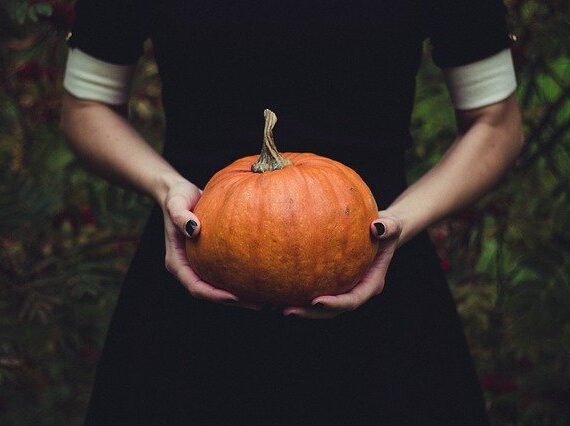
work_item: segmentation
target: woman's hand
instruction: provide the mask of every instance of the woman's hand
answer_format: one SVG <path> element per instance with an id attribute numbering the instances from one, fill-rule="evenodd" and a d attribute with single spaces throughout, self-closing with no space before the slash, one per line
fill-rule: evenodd
<path id="1" fill-rule="evenodd" d="M 186 256 L 185 241 L 187 237 L 194 238 L 200 233 L 200 222 L 196 215 L 191 211 L 201 197 L 202 192 L 197 186 L 186 180 L 180 180 L 170 185 L 162 207 L 164 216 L 166 253 L 165 260 L 166 269 L 176 277 L 186 288 L 193 297 L 219 303 L 253 309 L 260 309 L 255 305 L 240 302 L 238 297 L 227 291 L 219 289 L 204 281 L 193 271 Z"/>
<path id="2" fill-rule="evenodd" d="M 330 295 L 320 296 L 314 299 L 311 307 L 288 307 L 283 310 L 283 315 L 295 315 L 300 317 L 316 319 L 325 319 L 332 318 L 344 312 L 355 310 L 371 298 L 380 294 L 384 288 L 385 276 L 402 232 L 402 220 L 386 211 L 379 211 L 379 218 L 371 223 L 370 228 L 372 235 L 379 240 L 379 248 L 376 256 L 371 266 L 354 288 L 346 293 L 334 296 Z"/>

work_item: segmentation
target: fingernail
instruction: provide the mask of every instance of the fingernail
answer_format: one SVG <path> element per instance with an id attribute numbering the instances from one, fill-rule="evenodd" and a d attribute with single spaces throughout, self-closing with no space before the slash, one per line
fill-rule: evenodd
<path id="1" fill-rule="evenodd" d="M 198 226 L 197 222 L 191 219 L 189 220 L 188 220 L 185 226 L 185 230 L 188 237 L 192 238 L 192 235 L 194 231 L 197 227 Z"/>
<path id="2" fill-rule="evenodd" d="M 382 236 L 385 233 L 386 229 L 383 223 L 379 222 L 375 222 L 374 225 L 377 231 L 378 236 Z"/>
<path id="3" fill-rule="evenodd" d="M 326 307 L 325 306 L 322 302 L 318 302 L 312 305 L 316 308 L 320 308 L 319 309 Z"/>

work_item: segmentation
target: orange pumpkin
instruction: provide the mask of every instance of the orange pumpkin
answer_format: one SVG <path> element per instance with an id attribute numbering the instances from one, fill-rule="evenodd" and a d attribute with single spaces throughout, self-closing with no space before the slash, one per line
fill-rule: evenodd
<path id="1" fill-rule="evenodd" d="M 250 156 L 239 159 L 215 174 L 207 184 L 194 210 L 201 222 L 201 230 L 197 238 L 187 239 L 186 250 L 190 264 L 200 277 L 211 284 L 234 293 L 243 301 L 281 305 L 306 305 L 316 296 L 341 294 L 353 288 L 375 257 L 378 247 L 370 232 L 370 223 L 378 217 L 378 208 L 370 189 L 354 170 L 336 161 L 310 153 L 278 153 L 274 143 L 272 131 L 277 119 L 273 111 L 265 110 L 264 141 L 260 157 Z"/>

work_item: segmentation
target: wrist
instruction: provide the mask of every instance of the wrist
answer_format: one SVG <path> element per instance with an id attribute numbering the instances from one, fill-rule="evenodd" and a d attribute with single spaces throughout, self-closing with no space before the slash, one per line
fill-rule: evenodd
<path id="1" fill-rule="evenodd" d="M 171 171 L 166 171 L 157 175 L 151 189 L 151 196 L 161 207 L 164 211 L 166 200 L 168 193 L 173 186 L 179 183 L 183 182 L 187 183 L 189 181 L 179 174 L 179 173 Z"/>
<path id="2" fill-rule="evenodd" d="M 398 240 L 397 249 L 411 239 L 422 230 L 424 226 L 422 221 L 410 214 L 404 211 L 400 211 L 396 206 L 392 207 L 392 206 L 383 211 L 387 214 L 395 217 L 399 220 L 401 227 L 401 232 Z"/>

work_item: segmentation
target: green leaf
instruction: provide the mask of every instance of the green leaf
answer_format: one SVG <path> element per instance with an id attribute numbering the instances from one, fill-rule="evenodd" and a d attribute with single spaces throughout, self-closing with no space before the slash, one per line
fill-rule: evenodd
<path id="1" fill-rule="evenodd" d="M 480 273 L 494 274 L 496 266 L 497 246 L 497 242 L 493 239 L 489 239 L 484 242 L 482 252 L 475 267 L 475 270 Z"/>
<path id="2" fill-rule="evenodd" d="M 53 12 L 53 8 L 51 4 L 47 3 L 38 3 L 34 5 L 34 8 L 37 13 L 37 14 L 45 16 L 51 16 Z"/>
<path id="3" fill-rule="evenodd" d="M 33 7 L 29 7 L 27 11 L 27 15 L 29 19 L 33 22 L 38 22 L 38 16 L 35 8 Z"/>
<path id="4" fill-rule="evenodd" d="M 54 171 L 60 170 L 69 165 L 75 158 L 74 154 L 68 149 L 63 147 L 55 147 L 51 149 L 46 153 L 45 161 L 47 167 L 50 171 Z"/>
<path id="5" fill-rule="evenodd" d="M 524 283 L 531 283 L 539 280 L 540 276 L 536 271 L 530 268 L 526 267 L 520 267 L 512 279 L 512 283 L 516 285 L 521 285 Z"/>
<path id="6" fill-rule="evenodd" d="M 28 10 L 28 4 L 24 2 L 20 2 L 15 5 L 15 16 L 14 16 L 16 23 L 21 25 L 25 22 Z"/>

